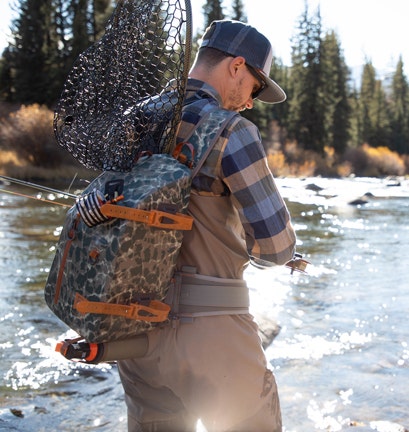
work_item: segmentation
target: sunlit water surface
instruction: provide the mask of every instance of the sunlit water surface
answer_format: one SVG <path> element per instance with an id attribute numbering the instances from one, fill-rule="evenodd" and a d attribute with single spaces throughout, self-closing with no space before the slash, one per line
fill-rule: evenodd
<path id="1" fill-rule="evenodd" d="M 280 333 L 266 351 L 278 381 L 285 432 L 356 430 L 377 430 L 383 432 L 398 432 L 409 427 L 409 398 L 407 389 L 409 380 L 409 290 L 407 257 L 409 242 L 409 182 L 401 179 L 399 184 L 389 180 L 369 179 L 331 180 L 311 179 L 278 179 L 279 187 L 288 203 L 298 235 L 298 249 L 310 262 L 307 274 L 291 273 L 286 268 L 278 267 L 267 271 L 249 270 L 246 275 L 251 291 L 253 312 L 281 326 Z M 115 364 L 90 366 L 71 363 L 53 351 L 55 342 L 66 336 L 67 328 L 49 310 L 43 301 L 43 289 L 66 210 L 62 207 L 0 193 L 0 351 L 1 357 L 0 430 L 17 431 L 126 431 L 126 412 L 122 391 Z M 347 203 L 367 192 L 373 193 L 366 204 L 356 206 Z"/>

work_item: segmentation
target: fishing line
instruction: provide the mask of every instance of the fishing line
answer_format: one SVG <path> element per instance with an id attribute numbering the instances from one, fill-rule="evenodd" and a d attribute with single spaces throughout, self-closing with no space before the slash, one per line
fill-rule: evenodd
<path id="1" fill-rule="evenodd" d="M 78 175 L 78 173 L 75 173 L 75 174 L 69 186 L 68 187 L 67 191 L 70 191 Z"/>
<path id="2" fill-rule="evenodd" d="M 53 204 L 65 207 L 71 207 L 71 205 L 55 201 L 28 195 L 3 189 L 0 189 L 0 192 L 8 193 L 9 194 L 27 198 L 32 199 L 33 199 L 47 203 Z"/>
<path id="3" fill-rule="evenodd" d="M 77 195 L 62 191 L 51 188 L 21 180 L 6 176 L 0 175 L 0 179 L 4 179 L 13 183 L 14 183 L 29 187 L 46 192 L 52 193 L 65 196 L 69 198 L 76 199 L 77 199 Z"/>

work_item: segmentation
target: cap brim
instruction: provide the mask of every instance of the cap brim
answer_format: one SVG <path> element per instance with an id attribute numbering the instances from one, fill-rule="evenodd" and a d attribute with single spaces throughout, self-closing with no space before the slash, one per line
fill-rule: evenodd
<path id="1" fill-rule="evenodd" d="M 262 71 L 256 71 L 262 75 L 263 80 L 267 85 L 266 87 L 260 94 L 256 99 L 261 101 L 261 102 L 273 104 L 276 103 L 280 103 L 285 101 L 287 97 L 285 93 L 281 87 L 275 82 L 271 79 Z"/>

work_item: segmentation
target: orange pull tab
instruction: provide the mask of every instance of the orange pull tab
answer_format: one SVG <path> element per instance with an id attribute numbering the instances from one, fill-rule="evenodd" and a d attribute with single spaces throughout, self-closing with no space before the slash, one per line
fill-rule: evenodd
<path id="1" fill-rule="evenodd" d="M 193 225 L 193 217 L 180 213 L 174 214 L 158 210 L 144 210 L 106 203 L 100 207 L 101 213 L 105 216 L 113 217 L 144 223 L 150 226 L 163 229 L 186 230 L 191 230 Z"/>
<path id="2" fill-rule="evenodd" d="M 151 300 L 148 305 L 144 305 L 137 303 L 133 303 L 128 305 L 89 301 L 84 297 L 77 293 L 74 302 L 74 308 L 79 312 L 83 314 L 90 313 L 111 315 L 122 316 L 126 318 L 131 319 L 149 322 L 162 322 L 166 320 L 170 311 L 170 306 L 162 302 L 155 300 Z"/>

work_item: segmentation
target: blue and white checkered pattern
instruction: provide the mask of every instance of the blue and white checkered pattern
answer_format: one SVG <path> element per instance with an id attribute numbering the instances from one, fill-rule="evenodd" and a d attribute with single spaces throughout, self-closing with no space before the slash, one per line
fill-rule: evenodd
<path id="1" fill-rule="evenodd" d="M 234 204 L 237 209 L 246 234 L 247 248 L 250 256 L 261 265 L 282 264 L 293 257 L 295 246 L 295 234 L 291 225 L 289 212 L 277 188 L 272 174 L 268 166 L 266 157 L 257 127 L 247 119 L 240 117 L 239 121 L 232 124 L 221 136 L 227 137 L 218 142 L 197 175 L 193 180 L 193 187 L 199 194 L 215 196 L 231 196 Z M 196 100 L 184 108 L 177 141 L 183 141 L 183 137 L 188 136 L 190 130 L 208 110 L 221 105 L 221 100 L 215 89 L 199 80 L 188 79 L 186 100 Z"/>

